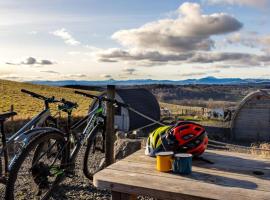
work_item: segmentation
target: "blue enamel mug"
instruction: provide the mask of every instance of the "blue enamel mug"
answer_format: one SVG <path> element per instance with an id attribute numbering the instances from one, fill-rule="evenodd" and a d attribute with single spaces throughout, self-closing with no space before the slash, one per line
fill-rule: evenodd
<path id="1" fill-rule="evenodd" d="M 173 173 L 175 173 L 185 175 L 191 174 L 192 170 L 192 154 L 180 153 L 174 155 L 174 160 L 172 166 Z"/>

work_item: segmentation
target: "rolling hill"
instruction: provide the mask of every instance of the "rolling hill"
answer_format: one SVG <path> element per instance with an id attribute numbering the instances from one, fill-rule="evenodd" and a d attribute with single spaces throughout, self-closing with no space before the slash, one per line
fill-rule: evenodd
<path id="1" fill-rule="evenodd" d="M 80 116 L 85 115 L 88 109 L 89 104 L 91 100 L 81 96 L 74 94 L 74 89 L 65 88 L 61 87 L 56 87 L 26 83 L 17 82 L 4 80 L 0 80 L 0 113 L 10 110 L 10 106 L 14 104 L 14 109 L 18 114 L 17 119 L 23 119 L 27 118 L 32 117 L 43 109 L 43 101 L 33 98 L 25 94 L 20 91 L 21 89 L 25 89 L 47 96 L 54 96 L 57 98 L 64 98 L 71 101 L 79 103 L 79 107 L 74 113 L 75 116 Z M 56 105 L 52 105 L 52 108 L 55 112 L 56 108 Z M 95 93 L 97 92 L 92 92 Z"/>

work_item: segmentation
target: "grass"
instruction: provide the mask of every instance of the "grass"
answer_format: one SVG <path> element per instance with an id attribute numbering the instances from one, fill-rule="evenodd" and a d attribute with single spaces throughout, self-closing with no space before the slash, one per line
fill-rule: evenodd
<path id="1" fill-rule="evenodd" d="M 0 80 L 0 113 L 10 110 L 10 106 L 13 105 L 15 110 L 18 114 L 15 119 L 27 119 L 32 117 L 38 113 L 43 109 L 44 105 L 42 100 L 35 99 L 20 91 L 21 89 L 25 89 L 49 97 L 54 96 L 57 98 L 64 98 L 70 101 L 76 102 L 80 105 L 74 112 L 74 116 L 84 116 L 87 112 L 90 102 L 91 104 L 91 99 L 89 99 L 74 93 L 74 89 L 48 86 L 17 82 L 4 80 Z M 51 106 L 53 114 L 56 113 L 57 107 L 54 103 Z M 90 94 L 95 94 L 98 92 L 92 92 L 91 90 Z"/>
<path id="2" fill-rule="evenodd" d="M 251 154 L 256 155 L 258 155 L 265 158 L 270 158 L 270 143 L 260 143 L 258 144 L 252 144 L 251 147 Z M 254 150 L 257 148 L 262 149 L 262 150 Z M 265 148 L 266 151 L 264 151 Z"/>

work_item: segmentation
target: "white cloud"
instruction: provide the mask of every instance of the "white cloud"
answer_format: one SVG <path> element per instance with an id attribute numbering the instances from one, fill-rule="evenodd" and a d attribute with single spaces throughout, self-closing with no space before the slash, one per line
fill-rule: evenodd
<path id="1" fill-rule="evenodd" d="M 208 15 L 203 13 L 199 4 L 193 3 L 184 3 L 177 9 L 178 17 L 175 19 L 165 19 L 148 23 L 137 29 L 123 30 L 117 32 L 111 37 L 121 43 L 125 48 L 114 48 L 98 51 L 97 56 L 101 62 L 116 62 L 121 61 L 129 64 L 133 64 L 139 66 L 152 66 L 168 64 L 200 63 L 204 63 L 208 64 L 212 63 L 224 67 L 236 67 L 240 68 L 245 67 L 253 67 L 270 66 L 270 54 L 261 54 L 230 52 L 222 52 L 214 51 L 214 42 L 211 37 L 215 35 L 230 33 L 240 30 L 244 25 L 231 15 L 224 13 L 216 13 Z M 241 31 L 228 36 L 226 40 L 226 44 L 236 44 L 238 43 L 242 45 L 257 48 L 259 44 L 265 48 L 270 45 L 270 37 L 258 37 L 257 33 L 253 32 L 246 32 L 244 38 Z"/>
<path id="2" fill-rule="evenodd" d="M 238 32 L 231 35 L 226 38 L 225 41 L 230 44 L 241 44 L 241 45 L 249 47 L 254 48 L 258 46 L 258 37 L 257 33 L 242 33 Z"/>
<path id="3" fill-rule="evenodd" d="M 259 35 L 258 33 L 254 32 L 238 32 L 240 33 L 235 33 L 228 36 L 225 40 L 225 41 L 227 44 L 240 45 L 252 48 L 258 48 L 267 53 L 270 53 L 270 35 Z"/>
<path id="4" fill-rule="evenodd" d="M 113 77 L 109 74 L 101 74 L 100 77 L 106 79 L 112 79 Z"/>
<path id="5" fill-rule="evenodd" d="M 116 40 L 125 47 L 123 48 L 113 48 L 105 50 L 99 50 L 96 54 L 100 61 L 105 62 L 112 62 L 123 61 L 139 65 L 149 66 L 165 64 L 169 63 L 174 64 L 189 62 L 195 62 L 203 53 L 210 58 L 204 61 L 212 63 L 211 58 L 215 59 L 215 55 L 212 55 L 211 51 L 215 44 L 211 37 L 215 35 L 225 34 L 236 31 L 242 28 L 242 23 L 232 16 L 225 13 L 216 13 L 208 15 L 204 14 L 199 4 L 195 3 L 184 3 L 177 9 L 178 16 L 174 19 L 164 19 L 148 23 L 136 29 L 124 30 L 118 31 L 112 35 L 112 38 Z M 229 58 L 225 56 L 224 60 L 229 60 Z M 222 61 L 221 57 L 218 62 Z"/>
<path id="6" fill-rule="evenodd" d="M 268 4 L 268 0 L 203 0 L 210 4 L 226 4 L 233 5 L 248 6 L 264 8 Z"/>
<path id="7" fill-rule="evenodd" d="M 112 38 L 116 40 L 126 47 L 147 50 L 154 50 L 159 49 L 159 51 L 168 52 L 173 52 L 197 50 L 210 50 L 214 46 L 214 42 L 209 36 L 227 33 L 239 30 L 243 26 L 240 22 L 232 16 L 224 13 L 216 13 L 209 15 L 202 14 L 200 5 L 195 3 L 184 3 L 178 8 L 179 16 L 175 19 L 164 19 L 148 23 L 137 29 L 123 30 L 117 32 L 112 35 Z"/>
<path id="8" fill-rule="evenodd" d="M 80 42 L 75 39 L 65 28 L 60 29 L 56 30 L 53 32 L 50 33 L 58 37 L 59 37 L 64 40 L 65 43 L 69 45 L 76 46 L 80 44 Z"/>

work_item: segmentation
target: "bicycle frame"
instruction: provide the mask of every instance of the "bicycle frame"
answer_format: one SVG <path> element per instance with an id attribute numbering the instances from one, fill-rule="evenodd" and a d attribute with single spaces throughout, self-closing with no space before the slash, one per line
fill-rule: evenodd
<path id="1" fill-rule="evenodd" d="M 9 137 L 5 146 L 0 153 L 0 155 L 1 157 L 5 149 L 7 149 L 11 144 L 16 143 L 21 145 L 20 147 L 21 149 L 29 143 L 33 135 L 31 134 L 31 130 L 34 128 L 38 127 L 44 123 L 49 116 L 51 116 L 50 108 L 46 106 L 44 110 L 42 111 L 37 115 L 33 118 L 20 129 L 13 135 L 10 138 Z M 16 158 L 20 153 L 21 152 L 16 152 L 16 153 L 10 161 L 11 162 L 7 162 L 8 164 L 7 170 L 8 169 L 9 171 L 13 163 Z"/>
<path id="2" fill-rule="evenodd" d="M 93 137 L 93 131 L 100 126 L 103 127 L 102 125 L 105 123 L 105 118 L 106 118 L 103 114 L 103 108 L 101 105 L 97 105 L 92 111 L 88 113 L 86 117 L 85 117 L 81 120 L 73 125 L 71 128 L 71 133 L 72 135 L 72 131 L 80 127 L 87 121 L 88 121 L 82 133 L 80 134 L 79 139 L 76 144 L 72 152 L 70 152 L 69 156 L 69 160 L 70 162 L 74 162 L 76 158 L 81 147 L 88 139 Z"/>

